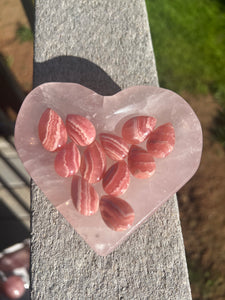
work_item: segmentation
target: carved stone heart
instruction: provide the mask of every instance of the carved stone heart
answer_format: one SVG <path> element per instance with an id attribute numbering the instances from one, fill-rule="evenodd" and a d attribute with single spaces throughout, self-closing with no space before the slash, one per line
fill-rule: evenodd
<path id="1" fill-rule="evenodd" d="M 100 255 L 106 255 L 112 251 L 123 241 L 170 197 L 176 192 L 193 176 L 199 165 L 202 149 L 202 133 L 199 121 L 192 109 L 181 97 L 171 91 L 157 87 L 143 86 L 131 87 L 112 96 L 102 96 L 89 89 L 78 84 L 68 83 L 46 83 L 35 88 L 25 99 L 17 118 L 15 133 L 15 144 L 20 157 L 30 175 L 55 207 L 94 250 Z M 71 200 L 71 178 L 62 178 L 54 171 L 54 161 L 56 153 L 49 152 L 43 148 L 38 136 L 38 124 L 42 114 L 48 107 L 53 109 L 65 121 L 67 115 L 72 113 L 84 116 L 92 122 L 96 129 L 97 135 L 103 132 L 111 132 L 121 137 L 121 127 L 129 118 L 139 115 L 147 115 L 155 117 L 157 121 L 156 127 L 168 122 L 172 123 L 174 127 L 176 140 L 174 149 L 165 159 L 156 159 L 156 172 L 151 178 L 137 179 L 131 175 L 130 186 L 124 195 L 120 197 L 128 202 L 134 210 L 135 214 L 134 224 L 128 230 L 121 232 L 114 231 L 107 227 L 102 219 L 99 210 L 95 215 L 87 217 L 78 213 Z M 100 197 L 105 194 L 101 182 L 93 184 Z M 145 142 L 139 145 L 146 149 Z"/>

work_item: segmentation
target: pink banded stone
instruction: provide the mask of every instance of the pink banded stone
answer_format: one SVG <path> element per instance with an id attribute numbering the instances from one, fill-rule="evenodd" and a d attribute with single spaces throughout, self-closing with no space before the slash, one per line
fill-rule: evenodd
<path id="1" fill-rule="evenodd" d="M 126 230 L 133 224 L 134 218 L 135 216 L 134 211 L 130 205 L 124 200 L 113 196 L 105 195 L 107 196 L 102 196 L 100 202 L 100 210 L 102 218 L 106 225 L 113 230 L 118 231 L 122 231 Z"/>
<path id="2" fill-rule="evenodd" d="M 93 186 L 86 180 L 83 178 L 77 175 L 75 175 L 72 180 L 71 191 L 71 195 L 73 203 L 78 212 L 86 216 L 90 216 L 94 214 L 98 211 L 99 205 L 99 197 Z"/>
<path id="3" fill-rule="evenodd" d="M 171 123 L 167 123 L 160 126 L 153 131 L 150 135 L 146 145 L 148 151 L 153 157 L 158 158 L 163 158 L 167 156 L 173 149 L 175 144 L 175 133 L 173 125 Z"/>
<path id="4" fill-rule="evenodd" d="M 112 165 L 106 172 L 103 178 L 103 183 L 102 181 L 104 191 L 108 194 L 115 196 L 118 196 L 124 194 L 128 188 L 130 180 L 129 170 L 127 165 L 125 161 L 118 161 L 118 162 Z"/>
<path id="5" fill-rule="evenodd" d="M 128 166 L 131 173 L 137 178 L 148 178 L 152 176 L 155 173 L 156 165 L 154 160 L 150 153 L 149 153 L 140 147 L 136 146 L 137 145 L 132 145 L 129 152 L 128 157 Z"/>
<path id="6" fill-rule="evenodd" d="M 102 133 L 99 137 L 106 154 L 113 160 L 119 161 L 117 160 L 122 160 L 127 156 L 129 149 L 129 145 L 125 142 L 123 138 L 120 137 L 113 134 L 106 133 Z"/>
<path id="7" fill-rule="evenodd" d="M 130 119 L 123 125 L 122 130 L 122 135 L 125 140 L 126 141 L 131 144 L 138 144 L 142 142 L 147 139 L 147 138 L 154 128 L 156 124 L 156 118 L 148 116 L 137 116 Z"/>
<path id="8" fill-rule="evenodd" d="M 93 143 L 88 146 L 87 147 L 84 152 L 81 159 L 81 165 L 80 170 L 82 177 L 91 183 L 95 183 L 101 180 L 105 172 L 106 168 L 106 156 L 102 146 L 101 146 L 99 142 L 95 141 Z"/>
<path id="9" fill-rule="evenodd" d="M 66 126 L 68 133 L 69 136 L 73 142 L 81 146 L 86 146 L 92 143 L 95 139 L 96 135 L 96 131 L 94 126 L 91 121 L 84 117 L 83 116 L 71 114 L 67 116 L 66 122 Z"/>
<path id="10" fill-rule="evenodd" d="M 55 165 L 55 170 L 60 176 L 65 177 L 69 177 L 74 175 L 78 172 L 80 165 L 80 153 L 75 143 L 71 142 L 70 142 L 61 150 L 58 152 L 55 158 L 54 167 Z"/>
<path id="11" fill-rule="evenodd" d="M 47 150 L 52 152 L 62 147 L 66 144 L 67 140 L 67 133 L 66 128 L 61 118 L 56 112 L 49 108 L 47 108 L 42 115 L 40 119 L 38 129 L 39 133 L 39 137 L 43 147 Z"/>

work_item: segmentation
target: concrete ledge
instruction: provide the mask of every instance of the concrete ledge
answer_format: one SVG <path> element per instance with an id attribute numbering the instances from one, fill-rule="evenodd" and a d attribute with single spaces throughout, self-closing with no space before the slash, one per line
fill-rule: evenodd
<path id="1" fill-rule="evenodd" d="M 122 245 L 116 251 L 104 258 L 96 255 L 69 225 L 44 196 L 36 185 L 32 181 L 31 192 L 32 199 L 31 266 L 31 299 L 110 299 L 178 299 L 191 299 L 190 289 L 176 197 L 173 197 Z M 158 85 L 154 57 L 144 1 L 127 0 L 109 1 L 104 0 L 86 1 L 79 0 L 47 1 L 36 0 L 36 9 L 34 75 L 34 86 L 47 81 L 66 81 L 80 83 L 102 94 L 113 94 L 120 89 L 133 85 L 143 84 Z"/>

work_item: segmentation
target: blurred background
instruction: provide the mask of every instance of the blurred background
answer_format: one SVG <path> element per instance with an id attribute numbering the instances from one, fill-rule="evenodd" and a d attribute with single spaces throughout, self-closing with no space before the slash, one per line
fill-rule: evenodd
<path id="1" fill-rule="evenodd" d="M 9 299 L 2 293 L 3 289 L 10 298 L 15 297 L 10 289 L 10 285 L 17 286 L 17 291 L 14 287 L 14 294 L 23 295 L 21 299 L 29 299 L 29 295 L 28 291 L 23 289 L 29 287 L 29 279 L 28 275 L 29 263 L 29 247 L 30 221 L 30 188 L 29 190 L 30 179 L 18 157 L 14 147 L 14 125 L 18 111 L 25 96 L 32 89 L 33 55 L 33 34 L 31 29 L 33 21 L 33 4 L 31 0 L 0 0 L 0 93 L 1 91 L 0 102 L 0 280 L 0 300 Z"/>
<path id="2" fill-rule="evenodd" d="M 190 0 L 186 1 L 178 0 L 146 0 L 160 86 L 177 92 L 192 106 L 202 124 L 204 140 L 204 146 L 201 164 L 196 174 L 178 193 L 178 198 L 180 214 L 192 291 L 193 299 L 225 300 L 225 156 L 225 87 L 224 83 L 225 75 L 225 0 Z M 13 140 L 14 123 L 21 104 L 27 93 L 32 89 L 33 55 L 33 9 L 31 0 L 0 0 L 0 88 L 1 92 L 0 111 L 0 252 L 6 248 L 29 237 L 29 207 L 30 203 L 29 178 L 18 158 L 14 147 Z"/>
<path id="3" fill-rule="evenodd" d="M 200 120 L 202 126 L 204 143 L 201 164 L 196 174 L 178 193 L 178 198 L 180 214 L 192 291 L 193 299 L 205 299 L 220 300 L 225 299 L 225 176 L 225 58 L 225 0 L 172 0 L 146 0 L 154 50 L 159 78 L 160 86 L 170 89 L 180 94 L 192 107 Z"/>

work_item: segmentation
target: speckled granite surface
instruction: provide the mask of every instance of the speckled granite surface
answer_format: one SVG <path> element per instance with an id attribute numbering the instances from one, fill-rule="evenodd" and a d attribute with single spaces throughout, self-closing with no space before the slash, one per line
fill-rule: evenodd
<path id="1" fill-rule="evenodd" d="M 31 265 L 31 299 L 66 299 L 161 299 L 173 299 L 182 300 L 191 299 L 190 289 L 176 197 L 173 197 L 119 247 L 112 253 L 105 257 L 98 256 L 86 244 L 49 202 L 36 185 L 32 182 L 31 191 L 32 200 Z M 36 0 L 36 9 L 34 68 L 34 86 L 49 81 L 77 82 L 101 94 L 110 95 L 122 89 L 132 85 L 146 84 L 158 86 L 158 81 L 146 10 L 145 1 L 125 0 L 112 1 L 100 0 L 87 1 L 81 0 L 44 1 Z"/>

